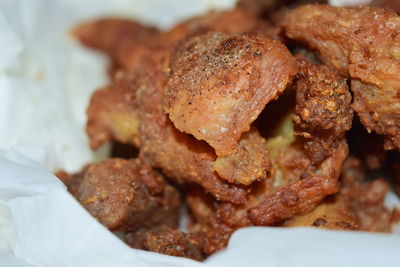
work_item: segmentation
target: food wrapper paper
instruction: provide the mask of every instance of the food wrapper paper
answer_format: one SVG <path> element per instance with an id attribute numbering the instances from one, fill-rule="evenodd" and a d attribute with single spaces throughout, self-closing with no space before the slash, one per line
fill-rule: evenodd
<path id="1" fill-rule="evenodd" d="M 239 230 L 232 237 L 227 249 L 209 258 L 203 263 L 139 250 L 131 249 L 89 215 L 67 191 L 65 187 L 52 173 L 57 170 L 77 171 L 83 164 L 103 158 L 107 153 L 107 147 L 95 153 L 90 150 L 84 130 L 86 105 L 93 90 L 107 83 L 106 67 L 108 62 L 104 56 L 80 47 L 68 32 L 72 27 L 83 21 L 102 16 L 117 16 L 133 18 L 145 23 L 165 28 L 182 19 L 205 12 L 212 8 L 228 8 L 234 5 L 234 0 L 148 0 L 144 1 L 136 0 L 0 0 L 0 266 L 4 267 L 131 266 L 165 266 L 169 267 L 218 266 L 398 266 L 400 262 L 400 237 L 395 235 L 327 231 L 301 228 L 291 229 L 256 227 Z M 388 205 L 398 205 L 398 199 L 392 194 L 387 197 Z"/>

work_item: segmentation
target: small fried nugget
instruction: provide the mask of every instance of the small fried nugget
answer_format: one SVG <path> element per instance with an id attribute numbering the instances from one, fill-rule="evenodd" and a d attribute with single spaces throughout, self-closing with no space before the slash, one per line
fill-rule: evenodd
<path id="1" fill-rule="evenodd" d="M 389 188 L 388 182 L 381 178 L 370 181 L 367 181 L 368 174 L 364 163 L 358 159 L 352 156 L 350 156 L 345 162 L 341 176 L 341 181 L 343 185 L 341 190 L 341 194 L 348 198 L 351 205 L 352 214 L 357 218 L 359 229 L 363 231 L 380 232 L 391 232 L 392 222 L 392 217 L 396 211 L 385 206 L 385 198 L 388 192 Z"/>
<path id="2" fill-rule="evenodd" d="M 345 132 L 349 131 L 352 124 L 353 112 L 350 106 L 351 98 L 345 79 L 341 77 L 326 66 L 321 65 L 317 66 L 310 64 L 304 57 L 297 57 L 297 61 L 301 70 L 298 75 L 295 114 L 292 118 L 295 124 L 295 134 L 304 137 L 304 148 L 308 156 L 311 160 L 313 164 L 321 163 L 324 159 L 332 154 L 335 147 L 334 143 L 339 139 L 343 138 Z"/>
<path id="3" fill-rule="evenodd" d="M 157 173 L 147 164 L 139 159 L 127 160 L 114 158 L 90 165 L 85 171 L 83 178 L 78 190 L 76 198 L 97 220 L 109 229 L 113 231 L 135 231 L 144 227 L 152 227 L 163 225 L 173 227 L 177 227 L 179 206 L 180 205 L 179 194 L 175 188 L 165 182 L 162 176 Z"/>
<path id="4" fill-rule="evenodd" d="M 248 185 L 255 181 L 267 178 L 269 172 L 270 166 L 267 144 L 266 140 L 262 137 L 257 130 L 253 128 L 248 132 L 243 134 L 236 148 L 223 157 L 217 157 L 213 165 L 214 170 L 224 179 L 231 182 L 238 182 L 241 184 Z"/>
<path id="5" fill-rule="evenodd" d="M 182 232 L 174 228 L 169 228 L 161 227 L 163 228 L 151 229 L 142 229 L 136 232 L 126 234 L 126 243 L 133 248 L 145 250 L 178 257 L 184 257 L 199 261 L 205 260 L 202 250 L 202 246 L 201 239 L 196 236 L 197 235 Z"/>
<path id="6" fill-rule="evenodd" d="M 261 35 L 253 34 L 228 35 L 215 32 L 211 32 L 190 39 L 178 48 L 172 57 L 171 68 L 172 74 L 166 87 L 165 108 L 176 128 L 184 132 L 191 134 L 199 140 L 204 140 L 214 148 L 218 156 L 224 156 L 235 147 L 243 133 L 249 131 L 251 123 L 255 120 L 268 102 L 278 97 L 288 84 L 297 71 L 295 60 L 284 45 Z"/>

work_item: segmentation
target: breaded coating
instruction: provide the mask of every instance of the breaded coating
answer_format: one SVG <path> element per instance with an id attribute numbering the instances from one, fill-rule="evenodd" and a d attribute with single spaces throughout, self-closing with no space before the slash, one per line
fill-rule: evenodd
<path id="1" fill-rule="evenodd" d="M 148 46 L 148 43 L 152 43 L 152 38 L 158 34 L 158 30 L 152 27 L 145 26 L 130 20 L 114 18 L 106 18 L 84 23 L 75 28 L 72 33 L 80 42 L 86 46 L 103 52 L 109 55 L 114 62 L 115 65 L 125 67 L 134 65 L 140 58 L 140 52 Z M 133 50 L 137 51 L 131 56 L 129 52 Z"/>
<path id="2" fill-rule="evenodd" d="M 163 106 L 164 88 L 167 78 L 165 71 L 167 64 L 169 52 L 165 51 L 159 51 L 158 53 L 154 53 L 153 57 L 146 59 L 138 70 L 137 77 L 140 77 L 139 85 L 136 90 L 140 119 L 140 134 L 141 140 L 140 153 L 148 160 L 151 165 L 161 169 L 167 176 L 179 182 L 191 183 L 195 183 L 199 184 L 218 199 L 235 203 L 242 203 L 245 199 L 246 191 L 239 186 L 233 184 L 229 184 L 218 176 L 213 169 L 213 164 L 215 160 L 215 153 L 207 144 L 197 140 L 191 136 L 178 131 L 173 125 L 163 110 Z"/>
<path id="3" fill-rule="evenodd" d="M 139 120 L 136 106 L 134 91 L 130 90 L 130 84 L 129 75 L 117 75 L 113 84 L 97 91 L 92 96 L 87 111 L 88 120 L 87 122 L 86 129 L 89 139 L 91 148 L 95 149 L 107 142 L 113 140 L 117 140 L 122 143 L 131 144 L 138 147 L 140 143 L 139 132 Z"/>
<path id="4" fill-rule="evenodd" d="M 338 139 L 343 138 L 343 133 L 351 129 L 352 121 L 352 108 L 347 104 L 351 102 L 351 97 L 345 80 L 336 73 L 329 70 L 327 66 L 320 65 L 316 66 L 311 64 L 304 58 L 298 56 L 297 61 L 301 70 L 298 75 L 295 114 L 292 118 L 295 123 L 295 128 L 296 134 L 305 137 L 304 147 L 308 156 L 311 160 L 313 164 L 321 163 L 324 159 L 332 154 L 335 147 L 333 143 Z"/>
<path id="5" fill-rule="evenodd" d="M 268 102 L 278 97 L 297 72 L 297 68 L 294 58 L 283 44 L 260 35 L 254 34 L 227 35 L 215 32 L 211 32 L 190 39 L 178 48 L 172 58 L 171 67 L 172 73 L 167 85 L 165 98 L 166 108 L 170 118 L 177 129 L 190 134 L 200 140 L 204 140 L 214 148 L 218 156 L 224 156 L 235 147 L 242 134 L 250 130 L 250 125 L 258 116 Z"/>
<path id="6" fill-rule="evenodd" d="M 99 163 L 93 164 L 85 170 L 84 176 L 77 193 L 77 200 L 101 223 L 112 231 L 135 231 L 141 228 L 148 227 L 155 227 L 161 225 L 176 227 L 178 220 L 178 212 L 180 203 L 179 198 L 179 194 L 173 187 L 166 183 L 164 179 L 147 164 L 139 159 L 128 160 L 120 159 L 109 159 Z"/>
<path id="7" fill-rule="evenodd" d="M 223 157 L 218 157 L 213 165 L 214 170 L 223 178 L 231 182 L 237 182 L 241 184 L 248 185 L 257 180 L 268 178 L 267 177 L 270 167 L 269 159 L 266 141 L 258 132 L 255 128 L 243 134 L 236 148 Z"/>
<path id="8" fill-rule="evenodd" d="M 306 5 L 298 8 L 288 14 L 284 20 L 283 27 L 288 37 L 305 43 L 308 47 L 319 52 L 321 59 L 326 63 L 336 68 L 343 74 L 352 78 L 351 87 L 354 97 L 353 108 L 357 113 L 361 121 L 368 131 L 374 131 L 385 136 L 385 149 L 400 148 L 400 102 L 399 98 L 400 90 L 400 17 L 396 14 L 383 9 L 367 7 L 336 7 L 325 5 Z"/>
<path id="9" fill-rule="evenodd" d="M 162 228 L 158 229 L 142 229 L 136 232 L 126 234 L 126 243 L 133 248 L 145 250 L 173 256 L 190 258 L 194 260 L 201 261 L 205 259 L 202 250 L 202 244 L 200 239 L 196 235 L 182 232 L 173 228 Z"/>
<path id="10" fill-rule="evenodd" d="M 309 226 L 333 230 L 358 230 L 358 222 L 356 217 L 352 214 L 351 205 L 350 201 L 346 198 L 339 194 L 336 195 L 327 198 L 312 211 L 306 214 L 302 215 L 296 216 L 284 222 L 281 226 L 288 227 L 305 227 Z"/>
<path id="11" fill-rule="evenodd" d="M 279 160 L 273 159 L 275 166 L 279 166 L 279 175 L 285 178 L 279 178 L 281 186 L 277 187 L 275 192 L 267 197 L 260 205 L 249 210 L 249 218 L 255 225 L 272 225 L 296 215 L 307 213 L 316 207 L 325 196 L 336 193 L 339 188 L 338 180 L 343 162 L 348 153 L 345 133 L 351 128 L 352 114 L 350 107 L 351 99 L 345 80 L 327 68 L 314 65 L 302 58 L 298 58 L 300 71 L 296 85 L 296 103 L 295 114 L 292 118 L 295 126 L 295 133 L 299 138 L 289 147 L 279 152 L 271 152 L 271 155 L 277 153 Z M 315 146 L 324 152 L 316 156 L 312 153 Z M 275 149 L 281 150 L 278 145 Z"/>

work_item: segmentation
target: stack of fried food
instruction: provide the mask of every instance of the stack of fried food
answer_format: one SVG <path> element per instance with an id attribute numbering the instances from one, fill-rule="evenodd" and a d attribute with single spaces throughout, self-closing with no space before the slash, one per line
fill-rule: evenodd
<path id="1" fill-rule="evenodd" d="M 397 152 L 400 148 L 400 18 L 395 12 L 375 7 L 335 7 L 324 4 L 305 4 L 313 1 L 293 1 L 249 0 L 240 2 L 234 10 L 214 12 L 182 22 L 168 31 L 162 31 L 127 20 L 106 18 L 82 24 L 74 30 L 75 37 L 86 46 L 106 53 L 113 60 L 109 71 L 112 82 L 93 94 L 88 109 L 87 131 L 93 150 L 109 142 L 126 144 L 138 149 L 138 155 L 128 154 L 129 159 L 113 158 L 87 166 L 78 174 L 57 173 L 71 192 L 97 220 L 112 231 L 122 231 L 128 244 L 135 248 L 200 260 L 226 247 L 231 234 L 239 228 L 251 226 L 270 226 L 283 227 L 310 226 L 327 229 L 390 232 L 394 221 L 399 217 L 397 211 L 385 207 L 384 201 L 391 184 L 395 191 L 400 181 L 400 158 Z M 186 233 L 177 229 L 181 206 L 188 207 L 189 221 Z M 375 5 L 398 7 L 394 1 L 376 1 Z"/>

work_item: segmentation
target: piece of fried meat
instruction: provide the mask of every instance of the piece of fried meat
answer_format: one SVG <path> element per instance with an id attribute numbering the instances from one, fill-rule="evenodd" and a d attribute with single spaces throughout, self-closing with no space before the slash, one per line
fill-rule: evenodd
<path id="1" fill-rule="evenodd" d="M 255 120 L 268 102 L 278 97 L 288 84 L 297 71 L 294 59 L 285 46 L 278 42 L 257 34 L 227 35 L 215 32 L 212 32 L 190 39 L 176 50 L 171 62 L 171 76 L 166 87 L 166 111 L 177 129 L 190 134 L 200 140 L 204 140 L 214 148 L 218 156 L 224 156 L 230 151 L 234 149 L 242 133 L 249 131 L 251 123 Z"/>
<path id="2" fill-rule="evenodd" d="M 85 168 L 83 176 L 76 194 L 77 200 L 101 223 L 109 229 L 113 231 L 135 231 L 142 228 L 153 227 L 161 225 L 176 227 L 178 222 L 178 214 L 180 203 L 179 194 L 177 190 L 166 182 L 163 177 L 142 160 L 138 159 L 134 159 L 128 160 L 115 158 L 96 163 Z"/>
<path id="3" fill-rule="evenodd" d="M 336 7 L 325 5 L 306 5 L 289 12 L 282 24 L 288 37 L 304 43 L 310 48 L 318 51 L 323 61 L 351 78 L 351 87 L 354 97 L 353 108 L 357 113 L 363 125 L 370 131 L 374 131 L 385 136 L 385 149 L 400 149 L 400 26 L 400 17 L 396 14 L 380 8 L 362 7 Z"/>

